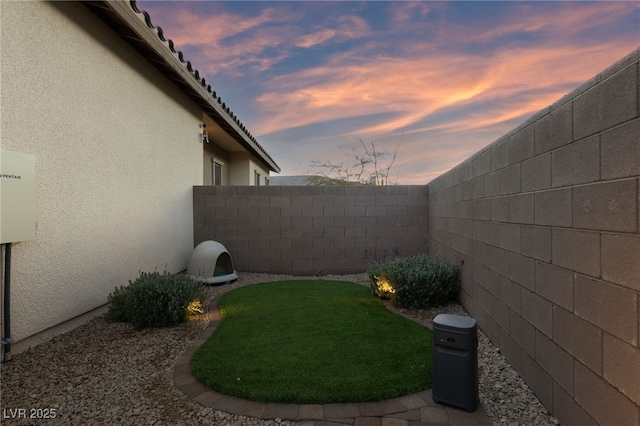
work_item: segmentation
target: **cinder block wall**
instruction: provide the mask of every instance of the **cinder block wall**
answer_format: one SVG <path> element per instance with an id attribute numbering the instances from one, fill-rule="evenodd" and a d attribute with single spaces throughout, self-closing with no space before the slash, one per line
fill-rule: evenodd
<path id="1" fill-rule="evenodd" d="M 429 253 L 461 263 L 462 279 L 461 301 L 540 399 L 564 425 L 640 425 L 640 357 L 639 322 L 640 274 L 639 191 L 640 161 L 639 67 L 640 49 L 636 51 L 444 175 L 429 183 Z"/>
<path id="2" fill-rule="evenodd" d="M 281 273 L 304 275 L 357 273 L 365 271 L 372 257 L 392 256 L 395 249 L 404 254 L 427 253 L 428 207 L 428 188 L 424 186 L 282 186 L 194 187 L 194 236 L 196 245 L 205 240 L 215 240 L 224 244 L 231 254 L 235 267 L 238 271 Z"/>

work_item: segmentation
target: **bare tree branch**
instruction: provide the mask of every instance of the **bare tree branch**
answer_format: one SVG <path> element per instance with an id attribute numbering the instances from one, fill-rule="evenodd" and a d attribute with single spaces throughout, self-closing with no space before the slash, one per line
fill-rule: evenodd
<path id="1" fill-rule="evenodd" d="M 401 141 L 397 145 L 392 154 L 384 151 L 377 151 L 373 136 L 367 145 L 363 139 L 359 139 L 360 144 L 365 154 L 358 153 L 354 148 L 352 161 L 348 162 L 334 163 L 330 161 L 312 161 L 311 166 L 317 174 L 306 179 L 309 185 L 352 185 L 356 184 L 363 185 L 382 185 L 389 184 L 389 175 L 394 164 L 400 147 Z M 391 155 L 390 161 L 384 164 L 380 161 L 389 156 Z M 397 183 L 397 178 L 399 174 L 397 172 L 394 184 Z"/>

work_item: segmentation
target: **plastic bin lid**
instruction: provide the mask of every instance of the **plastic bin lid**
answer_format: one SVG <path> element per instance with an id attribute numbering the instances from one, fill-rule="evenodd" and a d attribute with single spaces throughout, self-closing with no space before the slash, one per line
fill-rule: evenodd
<path id="1" fill-rule="evenodd" d="M 433 322 L 434 326 L 440 326 L 440 328 L 448 329 L 452 330 L 459 329 L 472 329 L 476 327 L 476 321 L 474 318 L 455 315 L 449 314 L 439 314 L 434 318 Z"/>

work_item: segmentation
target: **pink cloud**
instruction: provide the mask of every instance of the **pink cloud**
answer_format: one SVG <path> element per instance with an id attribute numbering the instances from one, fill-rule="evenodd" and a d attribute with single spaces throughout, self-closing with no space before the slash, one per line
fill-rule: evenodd
<path id="1" fill-rule="evenodd" d="M 321 44 L 327 41 L 334 39 L 341 41 L 365 37 L 371 34 L 369 26 L 365 20 L 360 17 L 352 15 L 342 15 L 333 23 L 327 28 L 320 29 L 316 31 L 308 33 L 301 32 L 297 37 L 297 41 L 294 41 L 294 45 L 298 47 L 302 47 L 306 48 Z"/>
<path id="2" fill-rule="evenodd" d="M 361 17 L 354 15 L 342 15 L 337 20 L 337 29 L 342 39 L 353 39 L 365 37 L 371 35 L 371 29 L 368 23 Z"/>
<path id="3" fill-rule="evenodd" d="M 314 33 L 308 34 L 302 36 L 299 41 L 295 42 L 296 47 L 303 47 L 307 48 L 316 45 L 320 44 L 335 37 L 337 33 L 333 30 L 328 29 L 326 30 L 322 30 Z"/>
<path id="4" fill-rule="evenodd" d="M 266 70 L 290 56 L 291 48 L 296 47 L 309 48 L 326 42 L 333 39 L 340 41 L 368 36 L 371 32 L 366 21 L 359 16 L 351 15 L 341 15 L 325 27 L 313 29 L 301 28 L 297 23 L 302 17 L 296 12 L 292 12 L 285 6 L 280 5 L 263 9 L 258 15 L 249 17 L 225 12 L 195 13 L 188 7 L 176 2 L 171 10 L 162 8 L 154 11 L 153 22 L 163 22 L 170 26 L 165 32 L 165 36 L 172 39 L 178 49 L 196 48 L 198 52 L 196 58 L 191 58 L 199 69 L 209 76 L 224 72 L 230 75 L 241 75 L 247 66 L 257 72 Z M 264 53 L 270 48 L 269 54 Z M 278 53 L 274 54 L 274 48 Z"/>
<path id="5" fill-rule="evenodd" d="M 268 23 L 291 21 L 295 17 L 279 8 L 269 7 L 262 10 L 259 15 L 251 17 L 242 17 L 225 12 L 206 15 L 198 14 L 191 12 L 186 8 L 173 13 L 172 19 L 176 32 L 174 42 L 182 46 L 194 45 L 207 46 L 213 45 L 218 46 L 222 40 L 248 31 Z"/>
<path id="6" fill-rule="evenodd" d="M 286 23 L 296 20 L 296 15 L 288 12 L 285 7 L 269 7 L 262 9 L 258 15 L 249 17 L 237 15 L 222 11 L 208 14 L 192 12 L 186 5 L 175 3 L 171 9 L 160 8 L 154 11 L 152 18 L 154 24 L 161 21 L 166 37 L 172 39 L 178 50 L 197 48 L 197 56 L 189 58 L 199 70 L 209 77 L 222 72 L 237 74 L 241 68 L 248 65 L 257 70 L 264 70 L 286 57 L 287 53 L 283 50 L 280 56 L 264 55 L 264 51 L 271 47 L 291 44 L 292 32 L 291 26 Z M 278 24 L 278 31 L 267 30 L 266 26 Z"/>
<path id="7" fill-rule="evenodd" d="M 404 24 L 417 16 L 424 18 L 432 9 L 433 5 L 427 2 L 417 1 L 404 1 L 400 2 L 395 2 L 390 4 L 390 13 L 392 22 Z"/>
<path id="8" fill-rule="evenodd" d="M 557 2 L 554 8 L 540 8 L 533 5 L 523 5 L 523 9 L 519 9 L 517 14 L 507 17 L 505 24 L 491 28 L 485 28 L 480 31 L 472 26 L 467 28 L 471 31 L 467 32 L 462 28 L 458 28 L 463 37 L 468 36 L 473 36 L 474 40 L 481 41 L 490 40 L 516 33 L 544 33 L 547 38 L 557 38 L 561 43 L 570 37 L 590 29 L 596 24 L 602 26 L 614 23 L 638 9 L 638 5 L 631 2 L 583 2 L 576 4 L 572 2 Z"/>
<path id="9" fill-rule="evenodd" d="M 267 91 L 256 99 L 259 104 L 269 105 L 269 120 L 258 125 L 259 133 L 270 133 L 290 127 L 293 122 L 298 126 L 372 114 L 393 113 L 393 118 L 369 127 L 358 129 L 360 133 L 386 133 L 403 128 L 446 108 L 464 105 L 469 102 L 495 102 L 500 99 L 512 98 L 517 100 L 504 106 L 504 111 L 492 111 L 490 116 L 468 118 L 449 124 L 466 128 L 481 127 L 531 114 L 560 98 L 569 86 L 576 86 L 632 50 L 636 46 L 617 43 L 603 44 L 589 46 L 547 45 L 536 48 L 496 50 L 490 54 L 480 55 L 439 53 L 428 57 L 381 57 L 363 58 L 354 53 L 337 55 L 325 65 L 274 78 L 266 84 Z M 534 88 L 538 93 L 533 97 L 523 95 Z"/>

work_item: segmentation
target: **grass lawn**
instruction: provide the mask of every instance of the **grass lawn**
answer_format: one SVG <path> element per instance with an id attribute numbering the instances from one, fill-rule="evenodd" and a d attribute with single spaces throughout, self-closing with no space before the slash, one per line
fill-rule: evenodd
<path id="1" fill-rule="evenodd" d="M 373 401 L 391 398 L 423 390 L 431 387 L 432 331 L 387 310 L 380 300 L 371 295 L 367 287 L 348 282 L 319 280 L 314 281 L 294 280 L 259 284 L 240 288 L 223 295 L 219 303 L 222 319 L 218 328 L 193 357 L 191 363 L 193 375 L 204 384 L 222 393 L 256 401 L 290 403 L 327 403 Z"/>

